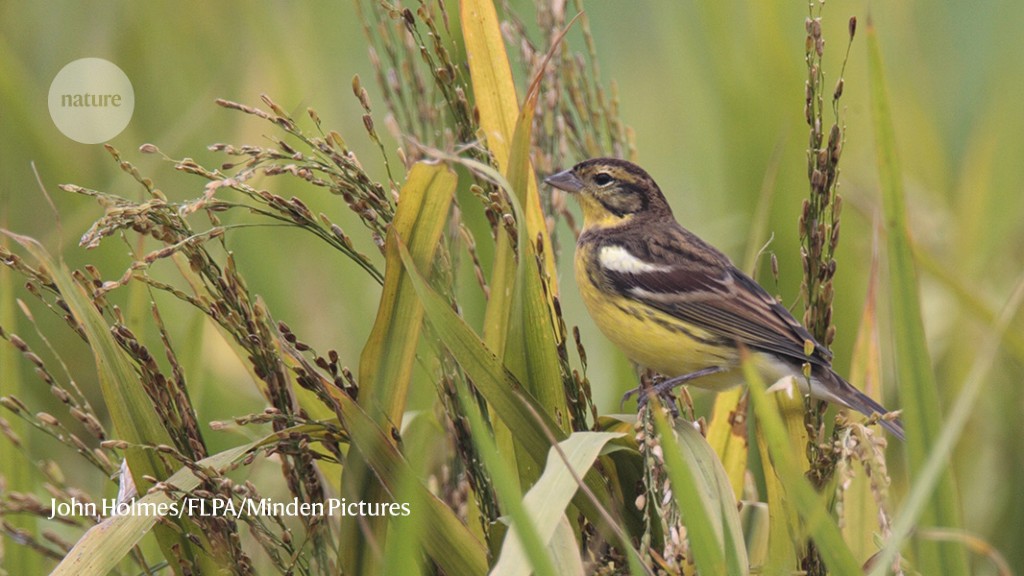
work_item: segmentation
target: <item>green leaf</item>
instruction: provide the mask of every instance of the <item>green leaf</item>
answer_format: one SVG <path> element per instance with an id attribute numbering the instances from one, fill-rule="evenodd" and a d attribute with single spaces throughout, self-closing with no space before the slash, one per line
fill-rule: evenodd
<path id="1" fill-rule="evenodd" d="M 927 458 L 944 426 L 944 419 L 940 406 L 935 375 L 932 368 L 924 331 L 916 267 L 911 248 L 901 171 L 883 67 L 881 50 L 873 23 L 869 18 L 867 26 L 868 70 L 870 82 L 870 98 L 875 132 L 877 157 L 883 204 L 889 266 L 888 297 L 891 311 L 897 374 L 906 430 L 906 450 L 911 476 L 915 477 L 922 472 Z M 966 555 L 957 546 L 917 538 L 915 548 L 918 571 L 927 574 L 968 574 Z M 921 526 L 961 527 L 960 506 L 951 467 L 946 467 L 942 472 L 930 504 L 921 516 Z"/>
<path id="2" fill-rule="evenodd" d="M 320 384 L 331 396 L 339 421 L 350 437 L 349 459 L 360 458 L 370 469 L 386 491 L 382 498 L 397 503 L 396 495 L 411 495 L 407 503 L 416 507 L 411 513 L 419 515 L 416 521 L 430 527 L 424 534 L 421 544 L 425 552 L 447 574 L 468 576 L 485 573 L 487 569 L 487 552 L 484 546 L 456 516 L 448 506 L 427 490 L 392 440 L 397 430 L 389 426 L 386 430 L 376 423 L 360 405 L 316 370 L 303 354 L 287 341 L 281 341 L 284 354 L 308 375 L 320 379 Z M 404 246 L 400 244 L 403 258 L 411 258 Z M 372 558 L 368 562 L 376 563 L 382 559 Z M 364 540 L 357 545 L 367 546 Z"/>
<path id="3" fill-rule="evenodd" d="M 404 264 L 410 271 L 410 277 L 424 307 L 425 315 L 440 339 L 473 382 L 476 388 L 494 410 L 495 416 L 502 419 L 514 433 L 517 444 L 538 464 L 543 462 L 552 443 L 564 440 L 566 435 L 524 390 L 518 381 L 463 320 L 450 308 L 445 300 L 428 286 L 424 277 L 415 269 L 410 255 L 400 243 L 399 250 Z M 605 483 L 594 470 L 586 474 L 584 481 L 594 500 L 579 492 L 573 501 L 582 512 L 602 530 L 608 539 L 621 541 L 622 537 L 617 528 L 626 524 L 620 520 L 609 517 L 608 505 L 614 503 L 617 510 L 621 509 L 621 501 L 612 501 Z"/>
<path id="4" fill-rule="evenodd" d="M 554 284 L 550 280 L 545 288 L 537 261 L 538 255 L 534 239 L 546 236 L 546 227 L 539 231 L 530 224 L 529 211 L 530 194 L 536 195 L 536 185 L 530 161 L 531 133 L 537 93 L 536 83 L 530 91 L 515 130 L 506 178 L 513 192 L 520 194 L 518 203 L 514 194 L 510 196 L 519 226 L 518 245 L 518 262 L 505 358 L 505 364 L 518 377 L 549 414 L 554 414 L 562 430 L 570 430 L 562 373 L 558 356 L 558 344 L 564 337 L 558 330 L 552 312 L 553 308 Z M 550 249 L 545 253 L 548 261 L 554 259 Z M 549 280 L 554 276 L 548 271 Z M 526 230 L 521 229 L 526 221 Z"/>
<path id="5" fill-rule="evenodd" d="M 553 296 L 557 294 L 557 276 L 550 237 L 542 210 L 535 175 L 530 160 L 531 133 L 541 70 L 530 89 L 520 112 L 510 66 L 494 5 L 490 0 L 467 0 L 461 3 L 461 19 L 476 107 L 487 144 L 497 166 L 510 186 L 504 187 L 518 226 L 515 251 L 508 235 L 500 229 L 497 239 L 483 333 L 485 342 L 527 387 L 548 413 L 556 415 L 563 429 L 568 430 L 569 423 L 556 342 L 562 338 L 552 316 Z M 529 483 L 537 476 L 531 458 L 520 455 L 505 422 L 494 423 L 497 438 L 507 463 L 515 462 L 520 482 Z M 543 266 L 547 287 L 543 286 L 538 268 L 536 240 L 545 256 Z M 549 58 L 560 41 L 560 37 L 553 44 Z"/>
<path id="6" fill-rule="evenodd" d="M 763 502 L 741 501 L 740 515 L 743 531 L 745 546 L 747 551 L 749 566 L 754 567 L 762 567 L 762 573 L 769 573 L 763 568 L 767 562 L 770 530 L 770 518 L 771 512 L 767 503 Z"/>
<path id="7" fill-rule="evenodd" d="M 409 253 L 399 240 L 399 252 L 405 265 L 410 272 L 409 277 L 423 305 L 426 317 L 443 343 L 452 353 L 482 395 L 516 434 L 517 441 L 537 463 L 543 462 L 550 445 L 545 434 L 539 427 L 543 426 L 557 441 L 565 440 L 566 435 L 528 394 L 513 374 L 506 369 L 494 353 L 490 351 L 468 325 L 450 307 L 443 297 L 430 288 L 425 279 L 418 271 Z"/>
<path id="8" fill-rule="evenodd" d="M 22 444 L 20 449 L 11 442 L 9 436 L 0 440 L 0 462 L 4 463 L 4 476 L 7 491 L 31 493 L 35 488 L 32 478 L 33 468 L 26 459 L 32 448 L 31 439 L 25 433 L 29 427 L 21 418 L 14 418 L 7 422 L 11 434 L 20 438 Z M 0 341 L 0 373 L 3 379 L 3 396 L 24 397 L 22 374 L 16 349 Z M 28 546 L 8 546 L 4 552 L 4 567 L 12 573 L 30 574 L 43 572 L 43 558 Z M 10 332 L 17 329 L 12 273 L 8 267 L 0 265 L 0 295 L 5 295 L 0 301 L 0 329 Z M 34 537 L 38 537 L 37 518 L 27 514 L 7 515 L 7 520 L 15 529 L 24 530 Z M 6 191 L 0 191 L 0 205 L 6 205 Z M 0 246 L 7 247 L 7 238 L 0 235 Z M 5 224 L 6 217 L 0 217 L 0 226 Z"/>
<path id="9" fill-rule="evenodd" d="M 23 246 L 46 268 L 73 316 L 85 332 L 96 364 L 102 393 L 108 407 L 117 437 L 134 444 L 159 445 L 172 443 L 170 436 L 160 424 L 160 420 L 149 398 L 138 383 L 138 378 L 132 365 L 112 337 L 107 323 L 95 308 L 90 298 L 72 277 L 65 264 L 55 262 L 40 244 L 29 238 L 7 233 L 13 239 Z M 129 464 L 138 487 L 142 492 L 152 485 L 141 476 L 148 475 L 158 478 L 165 478 L 169 471 L 164 463 L 151 451 L 132 446 L 127 452 Z"/>
<path id="10" fill-rule="evenodd" d="M 797 533 L 799 519 L 791 498 L 788 494 L 777 470 L 778 463 L 773 461 L 766 441 L 761 419 L 755 418 L 756 438 L 765 481 L 765 497 L 770 511 L 769 518 L 769 531 L 766 572 L 771 573 L 789 572 L 796 569 L 797 549 L 803 545 L 801 538 Z M 806 446 L 807 441 L 806 429 L 802 426 L 804 415 L 803 402 L 797 397 L 790 397 L 784 394 L 776 394 L 767 401 L 774 406 L 773 410 L 780 416 L 786 435 L 786 443 L 793 446 Z M 797 457 L 793 463 L 801 475 L 808 470 L 807 458 Z"/>
<path id="11" fill-rule="evenodd" d="M 576 537 L 576 530 L 564 514 L 558 522 L 553 536 L 549 545 L 549 551 L 555 562 L 555 572 L 561 576 L 582 576 L 586 574 L 582 559 L 583 555 L 580 549 L 580 545 Z"/>
<path id="12" fill-rule="evenodd" d="M 421 163 L 414 164 L 402 188 L 394 220 L 390 228 L 385 249 L 386 270 L 380 302 L 371 333 L 360 358 L 359 370 L 360 400 L 372 415 L 380 410 L 385 420 L 399 423 L 404 409 L 422 323 L 423 311 L 399 258 L 394 239 L 395 233 L 404 239 L 418 268 L 429 269 L 436 253 L 447 219 L 457 181 L 455 173 L 442 164 Z"/>
<path id="13" fill-rule="evenodd" d="M 3 231 L 21 245 L 46 268 L 73 316 L 84 331 L 94 358 L 104 404 L 109 411 L 116 437 L 131 443 L 125 452 L 129 469 L 140 494 L 145 492 L 153 485 L 146 477 L 165 479 L 172 471 L 153 450 L 147 450 L 141 446 L 174 445 L 171 437 L 161 424 L 161 420 L 139 381 L 136 371 L 112 336 L 108 325 L 84 290 L 72 277 L 71 273 L 64 264 L 55 262 L 41 245 L 33 239 Z M 164 555 L 169 559 L 182 554 L 208 571 L 216 569 L 209 554 L 200 551 L 187 539 L 168 527 L 158 527 L 156 534 Z"/>
<path id="14" fill-rule="evenodd" d="M 814 540 L 830 572 L 834 574 L 860 574 L 860 566 L 845 543 L 837 525 L 829 513 L 825 502 L 804 476 L 800 463 L 802 459 L 790 442 L 790 438 L 776 404 L 767 395 L 764 384 L 753 363 L 745 358 L 742 368 L 749 387 L 753 406 L 767 451 L 766 460 L 770 459 L 774 471 L 777 475 L 786 498 L 799 516 L 803 530 Z M 770 536 L 774 539 L 778 535 L 773 531 Z"/>
<path id="15" fill-rule="evenodd" d="M 352 445 L 387 490 L 387 494 L 410 493 L 415 494 L 411 501 L 419 506 L 411 512 L 425 516 L 420 520 L 430 527 L 423 535 L 422 545 L 425 552 L 440 566 L 444 573 L 455 576 L 473 576 L 486 573 L 487 569 L 486 549 L 482 543 L 476 539 L 448 506 L 428 491 L 422 482 L 406 480 L 416 474 L 391 440 L 391 435 L 374 422 L 366 412 L 348 396 L 324 381 L 325 388 L 331 391 L 332 397 L 337 403 L 343 427 L 349 432 Z M 364 539 L 357 545 L 365 547 L 366 543 Z M 294 358 L 297 353 L 289 352 Z"/>
<path id="16" fill-rule="evenodd" d="M 727 474 L 710 445 L 689 423 L 681 422 L 672 430 L 660 408 L 652 408 L 656 428 L 673 494 L 683 518 L 696 566 L 702 575 L 741 575 L 750 572 L 736 500 Z"/>
<path id="17" fill-rule="evenodd" d="M 417 163 L 412 167 L 401 190 L 397 210 L 386 240 L 384 284 L 374 326 L 361 355 L 359 369 L 360 401 L 379 426 L 398 426 L 404 411 L 422 325 L 423 310 L 397 253 L 396 239 L 399 235 L 408 241 L 416 266 L 429 269 L 437 250 L 451 204 L 457 180 L 453 172 L 444 165 Z M 381 549 L 362 545 L 368 537 L 383 547 L 387 534 L 387 518 L 367 518 L 360 522 L 348 521 L 341 524 L 339 545 L 343 565 L 349 573 L 375 572 L 380 558 L 373 551 Z M 386 497 L 373 474 L 357 455 L 348 459 L 342 479 L 342 495 L 353 501 L 380 501 Z"/>
<path id="18" fill-rule="evenodd" d="M 902 544 L 918 526 L 929 500 L 947 468 L 957 441 L 961 437 L 988 376 L 995 363 L 999 349 L 998 345 L 1024 302 L 1024 274 L 1018 278 L 1015 288 L 992 330 L 981 348 L 984 352 L 978 356 L 973 364 L 942 430 L 906 498 L 903 506 L 893 523 L 891 538 L 877 558 L 872 576 L 884 576 L 887 567 L 898 555 Z M 960 543 L 958 539 L 949 539 L 955 543 Z"/>
<path id="19" fill-rule="evenodd" d="M 515 481 L 515 470 L 502 458 L 486 424 L 476 400 L 464 384 L 460 382 L 457 390 L 464 408 L 471 434 L 471 438 L 479 456 L 488 472 L 502 509 L 511 521 L 511 528 L 504 533 L 504 543 L 514 540 L 523 544 L 516 549 L 517 555 L 516 560 L 521 568 L 541 576 L 555 576 L 554 562 L 549 553 L 535 518 L 528 512 L 518 485 Z"/>
<path id="20" fill-rule="evenodd" d="M 154 526 L 162 516 L 146 514 L 126 514 L 109 517 L 91 528 L 83 535 L 51 574 L 51 576 L 104 576 L 110 573 L 129 552 Z M 259 441 L 227 450 L 204 459 L 195 464 L 203 468 L 225 469 L 239 462 L 252 450 L 277 437 L 274 435 Z M 199 487 L 200 481 L 190 468 L 182 467 L 166 481 L 183 491 L 189 491 Z M 165 492 L 157 491 L 148 494 L 135 502 L 135 506 L 144 506 L 151 510 L 168 509 L 175 502 Z"/>
<path id="21" fill-rule="evenodd" d="M 441 411 L 432 411 L 409 412 L 403 417 L 402 434 L 402 453 L 413 473 L 399 478 L 397 486 L 392 496 L 394 502 L 408 503 L 411 512 L 422 510 L 427 506 L 419 499 L 423 493 L 420 480 L 436 472 L 436 455 L 439 450 L 447 450 L 450 438 L 435 416 Z M 433 566 L 426 554 L 410 553 L 411 550 L 419 550 L 428 532 L 434 529 L 426 514 L 411 513 L 407 516 L 397 517 L 390 522 L 381 573 L 414 576 L 433 573 Z M 468 508 L 462 519 L 467 529 L 478 542 L 484 542 L 484 536 L 480 531 L 481 517 L 478 510 L 472 507 L 477 498 L 470 497 L 465 500 Z"/>
<path id="22" fill-rule="evenodd" d="M 576 479 L 581 477 L 591 468 L 607 442 L 624 435 L 620 433 L 593 432 L 577 432 L 558 444 L 558 448 L 551 448 L 541 477 L 525 496 L 522 503 L 543 544 L 549 546 L 572 498 L 579 488 Z M 513 531 L 505 538 L 497 563 L 491 573 L 492 576 L 529 575 L 529 565 L 517 531 Z M 568 468 L 562 456 L 568 461 Z"/>

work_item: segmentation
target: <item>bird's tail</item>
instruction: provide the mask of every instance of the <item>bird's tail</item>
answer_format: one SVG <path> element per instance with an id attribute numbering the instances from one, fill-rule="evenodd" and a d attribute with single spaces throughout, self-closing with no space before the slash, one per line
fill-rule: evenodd
<path id="1" fill-rule="evenodd" d="M 857 411 L 867 416 L 871 416 L 876 413 L 882 415 L 887 414 L 888 410 L 870 397 L 863 393 L 833 371 L 829 369 L 826 378 L 831 379 L 829 383 L 833 389 L 829 391 L 829 395 L 833 396 L 832 400 L 840 404 Z M 901 441 L 905 441 L 904 432 L 901 420 L 897 419 L 879 419 L 879 423 Z"/>

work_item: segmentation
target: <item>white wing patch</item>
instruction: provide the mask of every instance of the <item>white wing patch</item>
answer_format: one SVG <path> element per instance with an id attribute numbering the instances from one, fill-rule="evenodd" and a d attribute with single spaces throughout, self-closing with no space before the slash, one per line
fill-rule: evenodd
<path id="1" fill-rule="evenodd" d="M 611 271 L 623 273 L 640 273 L 647 272 L 666 271 L 671 269 L 671 267 L 652 264 L 639 259 L 624 248 L 620 246 L 605 246 L 600 249 L 598 257 L 599 262 L 602 267 Z"/>

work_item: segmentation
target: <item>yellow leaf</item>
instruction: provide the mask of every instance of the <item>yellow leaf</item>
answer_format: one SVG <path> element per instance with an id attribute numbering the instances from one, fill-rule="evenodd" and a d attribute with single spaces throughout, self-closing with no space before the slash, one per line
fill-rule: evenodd
<path id="1" fill-rule="evenodd" d="M 742 495 L 749 451 L 749 446 L 746 421 L 747 403 L 743 396 L 743 388 L 737 387 L 720 393 L 716 397 L 707 436 L 708 442 L 720 459 L 736 498 L 740 499 Z"/>
<path id="2" fill-rule="evenodd" d="M 492 152 L 500 172 L 507 173 L 513 136 L 519 115 L 519 107 L 510 65 L 493 3 L 489 0 L 466 0 L 461 3 L 461 19 L 476 106 L 480 115 L 480 123 L 486 139 L 488 149 Z M 524 190 L 516 190 L 526 214 L 527 239 L 532 242 L 540 235 L 546 259 L 546 269 L 550 277 L 553 293 L 557 295 L 557 283 L 551 243 L 541 206 L 535 176 L 531 165 Z"/>

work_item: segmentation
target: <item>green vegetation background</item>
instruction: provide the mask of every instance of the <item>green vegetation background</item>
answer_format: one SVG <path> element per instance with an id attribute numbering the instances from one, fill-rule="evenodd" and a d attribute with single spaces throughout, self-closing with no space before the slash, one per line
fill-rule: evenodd
<path id="1" fill-rule="evenodd" d="M 259 143 L 269 127 L 249 117 L 214 106 L 217 97 L 253 104 L 265 92 L 290 112 L 316 107 L 326 127 L 337 129 L 375 172 L 379 160 L 366 136 L 349 81 L 357 72 L 375 97 L 364 38 L 352 3 L 253 4 L 235 1 L 205 4 L 53 1 L 0 3 L 0 226 L 37 238 L 75 267 L 94 262 L 108 279 L 119 276 L 128 263 L 126 245 L 108 241 L 91 253 L 77 246 L 78 237 L 102 211 L 88 199 L 59 192 L 55 185 L 68 182 L 130 196 L 139 190 L 101 148 L 67 140 L 52 124 L 45 104 L 49 84 L 61 67 L 79 57 L 96 56 L 118 63 L 135 85 L 136 109 L 130 126 L 111 142 L 174 201 L 199 196 L 204 181 L 175 172 L 169 162 L 135 152 L 140 144 L 153 143 L 173 158 L 192 157 L 211 167 L 225 160 L 205 147 L 215 142 Z M 954 398 L 992 321 L 1024 267 L 1024 67 L 1023 4 L 1004 0 L 979 4 L 955 2 L 847 2 L 827 5 L 825 16 L 830 82 L 840 67 L 848 17 L 874 18 L 883 48 L 914 234 L 922 258 L 924 317 L 943 399 Z M 656 2 L 637 7 L 623 2 L 587 2 L 603 79 L 617 81 L 623 119 L 635 129 L 640 163 L 658 179 L 681 222 L 738 260 L 746 249 L 749 227 L 766 174 L 779 164 L 769 228 L 781 270 L 778 284 L 762 269 L 760 280 L 790 303 L 797 303 L 800 272 L 796 219 L 807 188 L 803 112 L 803 53 L 805 6 L 799 2 Z M 379 289 L 353 264 L 296 230 L 250 228 L 229 233 L 228 241 L 251 288 L 305 340 L 322 349 L 337 348 L 344 364 L 354 366 L 371 326 Z M 1024 457 L 1024 348 L 1010 344 L 986 384 L 984 395 L 953 460 L 968 529 L 997 546 L 1019 573 L 1024 570 Z M 846 200 L 835 305 L 837 366 L 844 373 L 866 289 L 879 196 L 867 92 L 865 43 L 857 38 L 848 63 L 844 99 L 848 129 L 839 190 Z M 167 301 L 180 316 L 164 315 L 184 349 L 200 420 L 211 421 L 263 408 L 247 374 L 195 311 Z M 582 327 L 598 406 L 614 412 L 622 390 L 632 386 L 630 367 L 595 330 L 580 304 L 572 281 L 570 233 L 560 222 L 562 296 L 567 322 Z M 72 366 L 91 366 L 88 350 L 49 314 L 35 316 Z M 52 399 L 21 360 L 0 365 L 0 394 L 19 372 L 31 407 L 45 407 Z M 305 202 L 351 231 L 360 226 L 336 197 L 302 195 Z M 36 452 L 75 466 L 67 449 L 32 436 Z M 33 161 L 60 214 L 59 224 L 41 193 L 31 166 Z M 1006 341 L 1024 342 L 1024 318 L 1017 317 Z M 888 404 L 894 407 L 892 356 L 886 355 Z M 232 446 L 238 439 L 211 433 L 213 446 Z M 288 198 L 292 183 L 278 178 L 273 191 Z M 352 234 L 365 253 L 376 253 L 363 234 Z M 96 390 L 84 368 L 80 387 Z M 529 3 L 514 2 L 528 23 Z M 4 473 L 24 463 L 4 461 Z M 123 302 L 130 314 L 145 308 Z M 21 320 L 13 329 L 32 335 Z"/>

